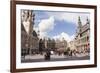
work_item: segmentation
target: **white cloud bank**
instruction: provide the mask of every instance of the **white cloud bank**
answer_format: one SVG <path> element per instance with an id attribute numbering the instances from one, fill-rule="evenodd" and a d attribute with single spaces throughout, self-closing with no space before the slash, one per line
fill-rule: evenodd
<path id="1" fill-rule="evenodd" d="M 42 21 L 38 24 L 38 28 L 35 29 L 38 29 L 40 32 L 40 38 L 47 37 L 47 33 L 53 30 L 55 25 L 54 21 L 55 21 L 54 17 L 52 16 L 50 17 L 47 19 L 40 20 Z"/>
<path id="2" fill-rule="evenodd" d="M 75 35 L 69 36 L 67 33 L 63 32 L 62 33 L 58 35 L 53 37 L 56 41 L 58 39 L 62 41 L 63 39 L 63 38 L 68 42 L 69 42 L 74 39 Z"/>
<path id="3" fill-rule="evenodd" d="M 89 19 L 89 13 L 85 14 L 87 13 L 78 13 L 66 12 L 68 13 L 64 12 L 62 13 L 60 12 L 45 12 L 47 16 L 50 16 L 48 17 L 50 18 L 41 20 L 39 24 L 38 23 L 38 28 L 35 29 L 40 31 L 40 38 L 48 37 L 48 33 L 54 29 L 54 26 L 57 24 L 54 23 L 56 19 L 57 20 L 62 21 L 62 20 L 76 25 L 77 27 L 78 25 L 78 17 L 80 16 L 82 24 L 83 26 L 86 22 L 87 16 Z M 71 36 L 64 32 L 61 33 L 53 37 L 55 39 L 60 39 L 60 41 L 63 37 L 66 41 L 70 42 L 69 41 L 73 40 L 73 39 L 75 35 L 73 35 Z"/>
<path id="4" fill-rule="evenodd" d="M 52 16 L 47 19 L 40 20 L 42 21 L 39 23 L 37 29 L 36 27 L 34 28 L 36 31 L 36 33 L 39 29 L 40 33 L 40 38 L 48 37 L 48 33 L 53 30 L 55 25 L 57 24 L 54 23 L 55 19 L 54 16 Z M 70 41 L 74 38 L 74 35 L 70 36 L 66 33 L 65 32 L 61 32 L 63 33 L 57 35 L 51 38 L 54 38 L 56 40 L 57 39 L 62 40 L 63 38 L 67 41 L 69 42 Z M 62 29 L 63 29 L 63 28 L 62 27 Z"/>
<path id="5" fill-rule="evenodd" d="M 89 13 L 75 13 L 69 12 L 65 13 L 67 12 L 62 13 L 58 12 L 50 13 L 51 12 L 47 12 L 45 13 L 49 16 L 53 15 L 56 20 L 64 20 L 64 21 L 72 23 L 76 25 L 77 27 L 78 23 L 78 17 L 80 16 L 82 24 L 83 25 L 85 25 L 87 17 L 89 18 L 89 16 L 90 18 Z"/>

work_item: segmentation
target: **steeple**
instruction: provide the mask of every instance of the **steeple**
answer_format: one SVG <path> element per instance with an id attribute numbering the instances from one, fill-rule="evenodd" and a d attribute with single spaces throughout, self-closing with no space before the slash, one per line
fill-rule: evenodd
<path id="1" fill-rule="evenodd" d="M 32 34 L 34 25 L 34 19 L 35 15 L 33 11 L 34 10 L 21 10 L 21 23 L 24 27 L 26 32 L 27 32 L 28 36 L 30 34 Z"/>
<path id="2" fill-rule="evenodd" d="M 39 38 L 40 34 L 40 32 L 39 29 L 37 33 L 39 34 L 37 34 Z"/>
<path id="3" fill-rule="evenodd" d="M 78 20 L 78 27 L 81 28 L 82 27 L 82 23 L 79 15 Z"/>
<path id="4" fill-rule="evenodd" d="M 90 22 L 87 16 L 86 23 L 86 24 L 90 24 Z"/>
<path id="5" fill-rule="evenodd" d="M 82 23 L 79 15 L 78 20 L 78 31 L 76 32 L 80 33 L 81 31 Z"/>
<path id="6" fill-rule="evenodd" d="M 29 29 L 30 29 L 29 33 L 31 34 L 32 33 L 34 29 L 33 30 L 34 24 L 34 19 L 35 15 L 33 11 L 34 10 L 29 10 L 30 20 L 30 25 Z"/>

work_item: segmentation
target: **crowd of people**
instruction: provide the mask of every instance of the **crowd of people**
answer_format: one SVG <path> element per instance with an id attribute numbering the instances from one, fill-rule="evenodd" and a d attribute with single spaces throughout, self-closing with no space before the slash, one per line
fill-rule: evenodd
<path id="1" fill-rule="evenodd" d="M 83 56 L 87 56 L 88 55 L 89 57 L 90 50 L 89 49 L 85 49 L 80 51 L 75 49 L 73 50 L 72 50 L 69 48 L 65 50 L 63 49 L 49 50 L 51 49 L 44 50 L 40 50 L 37 52 L 33 51 L 36 52 L 32 55 L 39 55 L 44 56 L 44 60 L 50 60 L 52 55 L 59 56 L 60 57 L 61 56 L 68 57 L 72 57 L 76 56 L 74 57 Z M 24 59 L 26 55 L 30 55 L 29 54 L 24 54 L 23 57 L 24 55 Z"/>

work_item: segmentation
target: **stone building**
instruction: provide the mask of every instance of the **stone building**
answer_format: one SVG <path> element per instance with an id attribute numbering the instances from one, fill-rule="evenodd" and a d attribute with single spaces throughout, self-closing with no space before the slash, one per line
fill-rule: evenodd
<path id="1" fill-rule="evenodd" d="M 55 50 L 55 40 L 53 39 L 48 38 L 44 38 L 43 40 L 44 46 L 44 50 Z"/>
<path id="2" fill-rule="evenodd" d="M 61 49 L 65 49 L 69 46 L 68 45 L 67 41 L 63 38 L 62 40 L 58 40 L 58 38 L 55 42 L 55 47 L 58 49 L 63 48 Z"/>
<path id="3" fill-rule="evenodd" d="M 76 48 L 75 44 L 75 40 L 73 40 L 68 43 L 68 47 L 72 50 L 75 50 Z"/>
<path id="4" fill-rule="evenodd" d="M 24 54 L 30 54 L 34 53 L 35 50 L 38 50 L 39 46 L 39 39 L 37 34 L 34 29 L 34 19 L 35 15 L 33 11 L 34 10 L 21 10 L 21 52 L 22 56 Z"/>
<path id="5" fill-rule="evenodd" d="M 82 23 L 80 17 L 78 19 L 78 26 L 76 35 L 75 40 L 75 44 L 77 51 L 81 52 L 86 51 L 88 51 L 89 53 L 90 49 L 90 23 L 88 18 L 87 17 L 86 24 L 82 26 Z"/>

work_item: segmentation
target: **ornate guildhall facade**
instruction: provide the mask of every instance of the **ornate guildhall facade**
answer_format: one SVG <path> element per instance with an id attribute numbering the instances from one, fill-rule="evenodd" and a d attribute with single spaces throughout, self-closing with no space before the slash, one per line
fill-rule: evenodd
<path id="1" fill-rule="evenodd" d="M 23 53 L 27 54 L 31 54 L 35 51 L 34 50 L 39 48 L 39 44 L 38 46 L 39 42 L 39 39 L 37 34 L 33 28 L 34 26 L 34 21 L 35 13 L 34 15 L 33 10 L 21 10 L 21 51 L 22 55 Z"/>
<path id="2" fill-rule="evenodd" d="M 75 40 L 75 45 L 77 50 L 81 52 L 86 51 L 88 51 L 89 53 L 90 49 L 90 39 L 89 41 L 90 37 L 90 23 L 88 18 L 87 17 L 86 24 L 82 26 L 82 23 L 80 17 L 78 19 L 78 26 L 76 35 Z"/>

